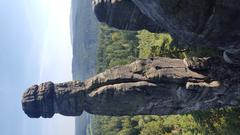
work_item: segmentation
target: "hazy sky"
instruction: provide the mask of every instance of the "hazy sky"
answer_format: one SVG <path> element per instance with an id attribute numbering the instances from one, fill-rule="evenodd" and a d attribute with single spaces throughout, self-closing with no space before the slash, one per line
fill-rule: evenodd
<path id="1" fill-rule="evenodd" d="M 71 61 L 72 55 L 70 41 L 69 22 L 70 6 L 71 0 L 0 0 L 0 76 L 1 74 L 0 81 L 1 82 L 0 89 L 0 134 L 3 135 L 74 135 L 74 118 L 64 117 L 58 115 L 54 115 L 54 119 L 30 119 L 24 114 L 21 108 L 21 98 L 22 94 L 29 86 L 50 80 L 54 82 L 58 82 L 70 80 L 72 79 L 71 72 Z"/>

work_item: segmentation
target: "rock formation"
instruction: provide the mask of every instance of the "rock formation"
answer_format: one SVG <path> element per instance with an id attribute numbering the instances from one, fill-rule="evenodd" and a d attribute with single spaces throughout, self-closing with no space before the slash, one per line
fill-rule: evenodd
<path id="1" fill-rule="evenodd" d="M 131 64 L 110 69 L 83 82 L 77 81 L 56 84 L 49 82 L 33 86 L 26 91 L 23 96 L 22 105 L 24 111 L 30 117 L 37 118 L 41 117 L 50 118 L 56 113 L 68 116 L 76 116 L 81 115 L 84 110 L 90 113 L 95 114 L 116 116 L 129 115 L 145 115 L 154 114 L 158 115 L 181 114 L 197 110 L 202 110 L 232 106 L 239 107 L 240 93 L 240 74 L 239 65 L 234 65 L 228 64 L 220 58 L 194 58 L 185 60 L 164 58 L 152 58 L 154 59 L 137 60 Z M 130 30 L 135 30 L 146 29 L 153 32 L 168 32 L 181 41 L 191 46 L 204 46 L 217 48 L 232 49 L 238 50 L 240 47 L 240 26 L 240 0 L 94 0 L 94 10 L 98 20 L 116 28 Z M 233 53 L 225 50 L 225 61 L 227 53 Z"/>
<path id="2" fill-rule="evenodd" d="M 153 58 L 151 59 L 146 59 L 138 60 L 128 65 L 115 67 L 97 75 L 89 79 L 84 82 L 74 81 L 56 84 L 48 82 L 30 87 L 23 95 L 22 106 L 25 113 L 32 118 L 38 118 L 41 116 L 45 118 L 50 118 L 56 113 L 57 113 L 67 116 L 76 116 L 81 115 L 84 110 L 92 114 L 108 115 L 112 116 L 133 115 L 148 115 L 152 114 L 157 115 L 182 114 L 197 110 L 205 110 L 211 108 L 218 108 L 230 106 L 239 106 L 240 94 L 240 77 L 239 67 L 235 67 L 234 65 L 229 65 L 223 62 L 221 58 L 195 58 L 186 60 L 163 58 Z"/>
<path id="3" fill-rule="evenodd" d="M 240 20 L 240 0 L 94 0 L 93 4 L 95 13 L 98 19 L 102 22 L 114 27 L 121 29 L 131 30 L 135 30 L 146 29 L 153 32 L 163 32 L 167 31 L 175 38 L 190 46 L 196 46 L 219 47 L 227 48 L 232 46 L 240 48 L 240 26 L 239 28 Z"/>

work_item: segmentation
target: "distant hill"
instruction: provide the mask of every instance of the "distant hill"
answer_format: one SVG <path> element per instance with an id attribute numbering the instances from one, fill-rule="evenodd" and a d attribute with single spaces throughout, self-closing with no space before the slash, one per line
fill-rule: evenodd
<path id="1" fill-rule="evenodd" d="M 97 40 L 99 25 L 92 10 L 91 4 L 91 0 L 72 0 L 71 9 L 71 16 L 70 20 L 71 28 L 71 39 L 73 50 L 72 71 L 73 80 L 80 80 L 82 81 L 96 74 L 96 58 Z M 90 115 L 86 113 L 83 113 L 81 117 L 76 117 L 75 123 L 76 125 L 76 135 L 87 135 L 87 129 L 89 128 L 90 120 Z"/>
<path id="2" fill-rule="evenodd" d="M 91 4 L 91 0 L 72 0 L 71 23 L 71 35 L 73 50 L 73 58 L 72 67 L 73 79 L 78 80 L 84 80 L 95 74 L 96 60 L 97 38 L 99 26 L 95 16 L 92 10 Z"/>

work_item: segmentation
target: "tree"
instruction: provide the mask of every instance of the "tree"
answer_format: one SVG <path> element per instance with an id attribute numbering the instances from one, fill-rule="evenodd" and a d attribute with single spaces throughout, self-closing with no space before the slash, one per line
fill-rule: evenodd
<path id="1" fill-rule="evenodd" d="M 240 133 L 240 129 L 238 127 L 240 123 L 240 113 L 239 109 L 230 108 L 226 109 L 220 109 L 201 112 L 200 111 L 185 115 L 165 116 L 164 117 L 151 115 L 147 116 L 119 117 L 99 116 L 94 116 L 93 121 L 93 129 L 94 135 L 135 135 L 139 134 L 144 135 L 173 135 L 177 134 L 192 135 L 192 134 L 199 135 L 206 135 L 210 134 L 223 135 L 227 134 L 234 135 Z M 192 56 L 197 56 L 201 57 L 206 56 L 214 56 L 219 54 L 215 51 L 208 48 L 195 48 L 183 49 L 175 47 L 175 45 L 179 46 L 177 41 L 174 42 L 170 35 L 165 33 L 161 34 L 156 34 L 145 31 L 133 32 L 121 31 L 102 25 L 99 37 L 100 44 L 98 50 L 97 69 L 99 73 L 106 69 L 117 65 L 121 65 L 129 63 L 139 57 L 142 58 L 146 58 L 160 56 L 164 57 L 181 58 Z"/>

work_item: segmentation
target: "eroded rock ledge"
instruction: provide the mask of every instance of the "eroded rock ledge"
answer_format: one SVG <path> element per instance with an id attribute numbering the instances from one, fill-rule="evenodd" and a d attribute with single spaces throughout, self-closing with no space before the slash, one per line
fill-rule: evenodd
<path id="1" fill-rule="evenodd" d="M 95 114 L 115 116 L 132 115 L 164 115 L 188 113 L 197 110 L 204 110 L 212 108 L 219 108 L 231 106 L 239 107 L 240 91 L 240 77 L 239 67 L 227 64 L 220 58 L 195 58 L 186 60 L 163 58 L 153 58 L 151 59 L 146 59 L 138 60 L 128 65 L 115 67 L 97 75 L 84 82 L 74 81 L 56 84 L 48 82 L 30 87 L 23 95 L 22 104 L 23 110 L 29 117 L 38 118 L 41 116 L 45 118 L 50 118 L 56 113 L 57 113 L 67 116 L 78 116 L 84 111 Z"/>

